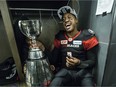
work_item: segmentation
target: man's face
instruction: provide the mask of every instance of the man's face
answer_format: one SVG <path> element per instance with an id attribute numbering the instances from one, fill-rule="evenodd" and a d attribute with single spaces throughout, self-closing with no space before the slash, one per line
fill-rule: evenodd
<path id="1" fill-rule="evenodd" d="M 75 29 L 77 29 L 77 23 L 78 21 L 75 17 L 75 16 L 69 13 L 65 13 L 67 14 L 64 14 L 63 19 L 63 25 L 66 31 L 67 32 L 71 32 Z"/>

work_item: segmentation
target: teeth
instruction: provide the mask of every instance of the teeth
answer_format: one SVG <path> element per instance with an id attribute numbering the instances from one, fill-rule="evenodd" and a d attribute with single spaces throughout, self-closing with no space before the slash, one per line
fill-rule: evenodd
<path id="1" fill-rule="evenodd" d="M 71 26 L 67 24 L 66 27 L 69 26 Z"/>
<path id="2" fill-rule="evenodd" d="M 71 27 L 70 26 L 66 26 L 67 29 Z"/>
<path id="3" fill-rule="evenodd" d="M 70 24 L 67 24 L 65 25 L 68 30 L 70 28 Z"/>

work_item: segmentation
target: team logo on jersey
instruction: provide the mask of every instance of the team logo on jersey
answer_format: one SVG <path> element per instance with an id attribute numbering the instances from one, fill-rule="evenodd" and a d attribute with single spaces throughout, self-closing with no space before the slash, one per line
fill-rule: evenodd
<path id="1" fill-rule="evenodd" d="M 78 48 L 80 46 L 77 44 L 67 44 L 67 47 L 74 47 Z"/>
<path id="2" fill-rule="evenodd" d="M 81 45 L 82 43 L 83 42 L 79 40 L 75 40 L 74 39 L 73 44 L 76 44 Z"/>
<path id="3" fill-rule="evenodd" d="M 72 38 L 68 38 L 68 41 L 72 41 L 73 39 Z"/>
<path id="4" fill-rule="evenodd" d="M 67 44 L 69 42 L 66 40 L 61 40 L 61 44 Z"/>

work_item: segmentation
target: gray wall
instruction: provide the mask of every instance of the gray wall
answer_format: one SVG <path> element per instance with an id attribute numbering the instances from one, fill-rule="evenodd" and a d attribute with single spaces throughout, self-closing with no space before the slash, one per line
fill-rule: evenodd
<path id="1" fill-rule="evenodd" d="M 79 16 L 79 28 L 82 29 L 88 29 L 89 27 L 89 22 L 90 16 L 91 10 L 90 12 L 91 8 L 91 3 L 92 5 L 91 0 L 79 0 L 80 7 Z"/>
<path id="2" fill-rule="evenodd" d="M 62 24 L 60 24 L 60 22 L 57 17 L 53 16 L 51 16 L 51 12 L 47 13 L 49 14 L 45 14 L 48 16 L 44 17 L 42 15 L 42 20 L 43 30 L 39 38 L 39 40 L 41 40 L 45 45 L 48 50 L 50 50 L 54 40 L 55 35 L 58 31 L 62 29 Z M 60 25 L 61 25 L 61 26 L 60 27 Z"/>
<path id="3" fill-rule="evenodd" d="M 113 11 L 113 16 L 114 14 L 113 18 L 112 23 L 113 21 L 112 25 L 111 30 L 112 28 L 110 38 L 110 43 L 108 53 L 106 64 L 105 73 L 104 74 L 103 85 L 106 86 L 116 86 L 116 8 L 114 6 Z M 115 5 L 116 6 L 116 0 L 115 2 Z"/>
<path id="4" fill-rule="evenodd" d="M 97 0 L 93 0 L 92 3 L 90 18 L 90 20 L 89 25 L 91 29 L 95 31 L 97 38 L 98 36 L 99 44 L 98 57 L 97 72 L 97 77 L 96 75 L 97 79 L 97 85 L 101 85 L 102 83 L 104 73 L 105 67 L 107 56 L 109 44 L 110 40 L 111 28 L 112 23 L 111 25 L 112 21 L 113 17 L 112 18 L 113 14 L 112 13 L 105 15 L 107 16 L 101 16 L 103 15 L 97 16 L 95 15 L 96 11 L 97 4 Z"/>
<path id="5" fill-rule="evenodd" d="M 0 13 L 0 64 L 2 62 L 9 57 L 13 56 L 12 55 L 8 41 L 8 39 L 6 35 L 4 26 L 3 21 Z"/>

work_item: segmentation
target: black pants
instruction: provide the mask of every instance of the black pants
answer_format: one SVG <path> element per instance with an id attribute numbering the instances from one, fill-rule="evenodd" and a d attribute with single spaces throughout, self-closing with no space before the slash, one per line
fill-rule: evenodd
<path id="1" fill-rule="evenodd" d="M 79 87 L 79 86 L 86 87 L 94 87 L 94 83 L 92 75 L 86 70 L 83 69 L 77 72 L 78 71 L 74 71 L 65 69 L 61 69 L 55 76 L 51 83 L 49 87 L 59 87 L 66 86 L 70 87 L 68 86 Z"/>

